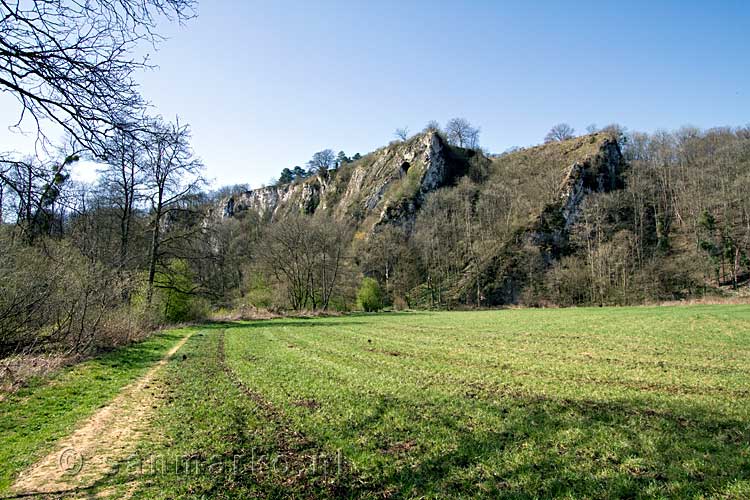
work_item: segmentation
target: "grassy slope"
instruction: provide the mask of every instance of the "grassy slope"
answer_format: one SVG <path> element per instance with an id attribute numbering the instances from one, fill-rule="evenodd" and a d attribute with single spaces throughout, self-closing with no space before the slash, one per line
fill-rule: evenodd
<path id="1" fill-rule="evenodd" d="M 605 132 L 583 136 L 561 142 L 554 142 L 524 149 L 493 158 L 490 177 L 483 185 L 483 189 L 490 190 L 495 189 L 497 185 L 507 186 L 513 193 L 513 206 L 508 208 L 517 212 L 513 218 L 517 222 L 525 225 L 537 218 L 547 204 L 559 202 L 559 189 L 572 164 L 594 158 L 601 150 L 602 144 L 611 137 Z"/>
<path id="2" fill-rule="evenodd" d="M 140 376 L 154 363 L 163 357 L 167 350 L 185 334 L 181 331 L 172 331 L 158 334 L 143 342 L 129 346 L 63 370 L 50 379 L 39 381 L 9 396 L 0 403 L 0 494 L 8 488 L 16 474 L 50 451 L 56 440 L 70 433 L 79 421 L 86 418 L 116 395 L 120 389 Z"/>
<path id="3" fill-rule="evenodd" d="M 544 310 L 401 314 L 305 320 L 274 320 L 232 325 L 189 341 L 188 363 L 171 365 L 166 377 L 174 390 L 172 402 L 162 410 L 157 428 L 165 429 L 165 439 L 155 437 L 141 451 L 172 460 L 188 457 L 199 462 L 192 474 L 148 473 L 137 495 L 144 498 L 188 497 L 313 496 L 333 493 L 361 496 L 451 496 L 604 498 L 629 496 L 680 498 L 710 496 L 745 499 L 750 493 L 750 334 L 750 306 L 700 306 L 696 307 Z M 341 449 L 346 472 L 335 477 L 308 475 L 313 455 L 331 456 Z M 246 458 L 230 472 L 211 473 L 206 465 L 237 455 Z M 218 346 L 223 343 L 230 372 L 223 370 Z M 285 466 L 278 470 L 269 457 L 283 457 Z"/>

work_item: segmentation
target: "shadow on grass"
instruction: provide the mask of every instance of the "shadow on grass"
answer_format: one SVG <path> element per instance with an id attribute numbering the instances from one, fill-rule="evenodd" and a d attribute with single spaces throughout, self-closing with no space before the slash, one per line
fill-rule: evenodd
<path id="1" fill-rule="evenodd" d="M 482 410 L 501 416 L 504 425 L 496 430 L 472 431 L 466 428 L 467 418 L 442 412 L 429 417 L 438 433 L 449 433 L 453 447 L 441 454 L 427 453 L 424 460 L 414 455 L 416 465 L 400 468 L 383 477 L 381 488 L 398 491 L 404 496 L 458 495 L 485 496 L 496 498 L 547 498 L 560 497 L 625 498 L 648 497 L 687 498 L 726 494 L 737 482 L 750 480 L 749 453 L 750 429 L 747 422 L 713 417 L 698 418 L 694 411 L 687 417 L 667 412 L 656 413 L 640 403 L 577 401 L 531 398 L 508 398 L 499 406 L 488 404 Z M 729 498 L 740 498 L 748 493 L 746 483 L 743 492 Z M 374 417 L 385 413 L 387 409 L 379 408 Z M 367 420 L 366 425 L 378 426 L 378 422 Z"/>
<path id="2" fill-rule="evenodd" d="M 361 398 L 370 402 L 368 414 L 353 424 L 336 427 L 336 413 L 330 414 L 331 424 L 323 433 L 311 432 L 303 436 L 299 430 L 270 418 L 252 399 L 243 397 L 220 367 L 216 336 L 207 335 L 190 343 L 187 361 L 171 371 L 171 382 L 177 393 L 161 417 L 180 457 L 193 457 L 205 466 L 216 456 L 246 455 L 252 449 L 266 456 L 281 456 L 295 464 L 317 452 L 335 453 L 328 440 L 350 442 L 354 448 L 375 444 L 368 452 L 375 456 L 366 469 L 341 478 L 341 483 L 331 487 L 326 477 L 312 477 L 296 474 L 297 468 L 258 471 L 242 469 L 235 475 L 218 475 L 201 466 L 199 476 L 188 478 L 173 474 L 146 478 L 140 498 L 163 490 L 176 499 L 189 492 L 194 497 L 227 497 L 304 498 L 341 497 L 353 498 L 414 497 L 442 498 L 461 497 L 512 498 L 688 498 L 721 496 L 746 499 L 747 490 L 729 492 L 736 482 L 749 480 L 750 427 L 747 422 L 723 417 L 707 408 L 680 401 L 653 410 L 645 399 L 606 401 L 490 393 L 490 388 L 452 400 L 406 399 L 394 390 L 387 394 L 361 393 Z M 497 424 L 489 425 L 478 421 L 480 415 Z M 279 445 L 280 436 L 291 442 L 284 446 Z M 122 475 L 112 482 L 127 480 Z"/>

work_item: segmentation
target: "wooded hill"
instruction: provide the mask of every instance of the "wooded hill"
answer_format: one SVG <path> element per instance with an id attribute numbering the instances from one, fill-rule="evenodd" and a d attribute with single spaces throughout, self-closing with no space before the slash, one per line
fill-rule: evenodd
<path id="1" fill-rule="evenodd" d="M 750 184 L 750 130 L 715 129 L 707 132 L 686 128 L 672 134 L 623 134 L 618 128 L 487 158 L 481 151 L 450 146 L 438 131 L 431 130 L 376 151 L 358 160 L 298 181 L 235 194 L 222 200 L 213 212 L 212 224 L 221 224 L 250 211 L 257 226 L 278 226 L 291 218 L 308 217 L 347 227 L 352 242 L 350 263 L 363 274 L 377 279 L 390 301 L 400 306 L 426 307 L 494 306 L 503 304 L 556 305 L 638 303 L 651 300 L 670 300 L 737 289 L 747 281 L 750 207 L 742 191 Z"/>

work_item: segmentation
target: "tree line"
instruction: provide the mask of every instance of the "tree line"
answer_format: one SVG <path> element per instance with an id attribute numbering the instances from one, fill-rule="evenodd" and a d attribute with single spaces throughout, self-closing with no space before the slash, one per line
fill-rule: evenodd
<path id="1" fill-rule="evenodd" d="M 431 307 L 482 307 L 495 305 L 489 291 L 504 288 L 509 274 L 526 285 L 513 300 L 528 305 L 626 304 L 730 292 L 750 282 L 750 207 L 745 191 L 750 182 L 750 128 L 684 129 L 645 134 L 610 125 L 603 132 L 618 138 L 627 164 L 623 190 L 588 195 L 556 258 L 521 237 L 531 214 L 539 214 L 556 196 L 561 173 L 544 162 L 531 165 L 524 154 L 504 154 L 488 159 L 478 154 L 480 129 L 461 117 L 441 125 L 431 121 L 424 130 L 436 132 L 458 153 L 474 157 L 471 169 L 450 185 L 426 195 L 410 228 L 385 225 L 369 236 L 359 233 L 356 220 L 338 220 L 325 213 L 293 213 L 273 220 L 247 210 L 219 224 L 208 217 L 218 198 L 248 188 L 239 184 L 207 194 L 202 163 L 192 149 L 189 125 L 149 114 L 131 75 L 145 64 L 132 56 L 137 42 L 158 42 L 157 25 L 163 17 L 187 21 L 196 7 L 191 0 L 33 2 L 0 5 L 0 87 L 18 99 L 21 122 L 29 119 L 37 128 L 40 155 L 0 154 L 0 355 L 55 348 L 77 354 L 126 342 L 161 324 L 199 319 L 213 309 L 270 308 L 280 310 Z M 283 169 L 278 182 L 296 182 L 335 168 L 345 171 L 363 157 L 325 149 L 315 153 L 306 166 Z M 95 184 L 75 183 L 69 174 L 78 161 L 96 160 L 101 168 Z M 562 123 L 549 130 L 545 143 L 572 140 L 576 131 Z M 396 130 L 397 142 L 412 139 L 406 127 Z M 488 256 L 499 256 L 500 268 L 489 267 Z M 55 146 L 49 136 L 63 132 L 65 139 Z"/>
<path id="2" fill-rule="evenodd" d="M 138 332 L 172 314 L 175 305 L 169 294 L 191 292 L 180 287 L 178 258 L 182 240 L 195 233 L 197 226 L 189 220 L 200 198 L 202 165 L 191 150 L 189 126 L 149 115 L 134 78 L 137 71 L 150 66 L 134 53 L 139 44 L 157 44 L 162 40 L 157 27 L 167 19 L 182 23 L 195 16 L 196 3 L 192 0 L 134 0 L 71 2 L 33 0 L 0 3 L 0 88 L 18 102 L 18 118 L 5 125 L 36 132 L 36 154 L 0 152 L 0 240 L 3 258 L 0 264 L 0 355 L 56 345 L 75 353 L 127 341 Z M 74 164 L 85 158 L 106 165 L 95 187 L 73 182 L 69 173 Z M 57 134 L 65 137 L 60 143 L 53 140 Z"/>

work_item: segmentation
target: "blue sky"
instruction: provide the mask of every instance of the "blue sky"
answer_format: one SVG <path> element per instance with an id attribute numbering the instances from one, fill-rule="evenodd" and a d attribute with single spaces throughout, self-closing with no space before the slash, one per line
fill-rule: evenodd
<path id="1" fill-rule="evenodd" d="M 398 126 L 417 132 L 431 119 L 444 123 L 453 116 L 463 116 L 482 128 L 481 145 L 493 152 L 540 142 L 551 125 L 566 121 L 582 132 L 588 124 L 620 123 L 632 130 L 672 129 L 687 124 L 703 127 L 750 124 L 750 2 L 732 1 L 569 2 L 429 1 L 295 1 L 201 0 L 198 18 L 181 27 L 165 26 L 168 39 L 151 58 L 160 68 L 139 76 L 143 92 L 158 113 L 192 124 L 195 149 L 217 184 L 246 183 L 259 187 L 286 166 L 303 165 L 314 152 L 324 148 L 365 153 L 389 142 Z M 24 141 L 0 129 L 0 142 L 19 148 Z M 13 102 L 0 95 L 0 115 L 12 116 Z"/>

